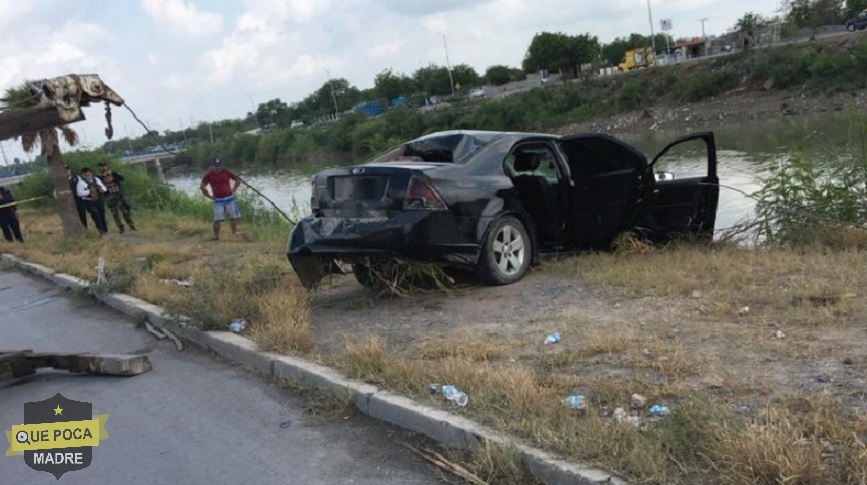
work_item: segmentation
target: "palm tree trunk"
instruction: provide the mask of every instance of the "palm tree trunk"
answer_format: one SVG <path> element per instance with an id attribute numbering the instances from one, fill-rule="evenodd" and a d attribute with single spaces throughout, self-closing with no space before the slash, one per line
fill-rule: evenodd
<path id="1" fill-rule="evenodd" d="M 43 155 L 47 157 L 48 171 L 57 199 L 58 209 L 64 237 L 69 238 L 82 235 L 86 231 L 79 219 L 72 194 L 70 190 L 64 162 L 60 149 L 56 129 L 41 131 Z"/>

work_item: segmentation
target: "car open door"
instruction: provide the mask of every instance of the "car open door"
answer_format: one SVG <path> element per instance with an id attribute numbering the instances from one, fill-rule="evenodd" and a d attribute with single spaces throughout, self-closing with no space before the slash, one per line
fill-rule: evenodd
<path id="1" fill-rule="evenodd" d="M 643 211 L 653 183 L 652 174 L 649 170 L 646 156 L 632 147 L 610 136 L 602 134 L 583 134 L 563 138 L 560 142 L 560 147 L 568 162 L 572 186 L 570 197 L 571 201 L 568 221 L 571 240 L 580 248 L 608 249 L 618 234 L 633 227 Z"/>
<path id="2" fill-rule="evenodd" d="M 682 237 L 695 237 L 711 239 L 713 235 L 719 198 L 719 181 L 717 173 L 717 153 L 713 132 L 703 132 L 682 137 L 666 145 L 653 159 L 650 165 L 651 170 L 656 170 L 658 162 L 675 147 L 691 142 L 704 143 L 705 153 L 701 156 L 706 158 L 706 174 L 686 178 L 656 179 L 646 212 L 636 226 L 650 239 L 659 243 Z"/>

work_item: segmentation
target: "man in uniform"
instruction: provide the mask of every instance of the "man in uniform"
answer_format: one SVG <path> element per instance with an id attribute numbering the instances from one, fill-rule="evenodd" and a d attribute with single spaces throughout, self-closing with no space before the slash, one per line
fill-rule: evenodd
<path id="1" fill-rule="evenodd" d="M 110 169 L 105 161 L 100 161 L 98 165 L 100 174 L 99 178 L 107 190 L 106 197 L 107 204 L 120 233 L 125 233 L 125 228 L 121 219 L 121 215 L 131 230 L 135 231 L 136 228 L 131 216 L 131 207 L 124 197 L 121 185 L 124 180 L 122 175 Z"/>

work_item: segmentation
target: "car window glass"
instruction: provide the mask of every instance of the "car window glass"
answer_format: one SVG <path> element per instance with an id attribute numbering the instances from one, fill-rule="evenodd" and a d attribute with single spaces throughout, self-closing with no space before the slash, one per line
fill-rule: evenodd
<path id="1" fill-rule="evenodd" d="M 507 157 L 505 161 L 505 169 L 507 174 L 511 177 L 518 175 L 530 175 L 547 178 L 549 182 L 556 183 L 560 177 L 561 173 L 555 157 L 550 147 L 546 145 L 523 145 L 518 147 L 511 153 Z M 528 171 L 526 170 L 521 171 L 516 169 L 515 162 L 517 156 L 528 155 L 535 157 L 539 162 L 538 166 L 533 170 Z"/>
<path id="2" fill-rule="evenodd" d="M 622 145 L 606 138 L 598 137 L 588 137 L 584 138 L 576 138 L 568 140 L 562 144 L 563 149 L 567 156 L 573 175 L 586 176 L 600 175 L 619 171 L 636 169 L 641 164 L 641 159 Z"/>

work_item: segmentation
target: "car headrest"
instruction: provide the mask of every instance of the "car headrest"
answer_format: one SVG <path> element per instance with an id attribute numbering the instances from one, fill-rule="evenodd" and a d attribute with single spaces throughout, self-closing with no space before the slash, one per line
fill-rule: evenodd
<path id="1" fill-rule="evenodd" d="M 519 152 L 515 154 L 514 170 L 521 172 L 534 171 L 540 166 L 541 161 L 534 152 Z"/>

